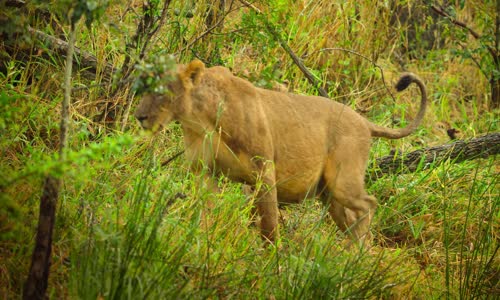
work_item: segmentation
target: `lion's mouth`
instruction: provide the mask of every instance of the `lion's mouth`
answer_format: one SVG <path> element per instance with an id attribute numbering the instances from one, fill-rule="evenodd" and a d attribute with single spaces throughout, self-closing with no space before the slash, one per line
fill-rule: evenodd
<path id="1" fill-rule="evenodd" d="M 148 129 L 153 133 L 155 134 L 163 130 L 164 128 L 165 127 L 161 124 L 156 124 L 158 125 L 154 125 L 152 128 Z"/>

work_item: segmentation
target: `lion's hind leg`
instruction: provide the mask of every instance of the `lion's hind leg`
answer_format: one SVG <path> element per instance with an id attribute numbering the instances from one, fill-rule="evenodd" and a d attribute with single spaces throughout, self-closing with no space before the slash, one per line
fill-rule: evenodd
<path id="1" fill-rule="evenodd" d="M 356 220 L 356 216 L 352 210 L 348 209 L 335 200 L 331 195 L 326 196 L 328 197 L 323 197 L 324 201 L 323 202 L 328 206 L 328 210 L 330 215 L 339 229 L 344 232 L 348 231 L 350 224 L 354 224 Z"/>
<path id="2" fill-rule="evenodd" d="M 365 163 L 362 157 L 358 156 L 342 157 L 342 153 L 332 153 L 325 168 L 324 176 L 330 200 L 329 212 L 341 230 L 345 231 L 350 234 L 353 239 L 363 242 L 370 238 L 369 227 L 377 205 L 376 199 L 372 196 L 368 195 L 364 189 L 364 179 Z M 341 151 L 348 155 L 347 151 Z"/>

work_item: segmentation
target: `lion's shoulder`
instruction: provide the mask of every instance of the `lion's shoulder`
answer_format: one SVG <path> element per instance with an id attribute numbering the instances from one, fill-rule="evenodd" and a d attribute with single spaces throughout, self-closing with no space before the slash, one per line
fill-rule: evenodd
<path id="1" fill-rule="evenodd" d="M 258 88 L 254 86 L 251 82 L 245 79 L 235 76 L 228 68 L 220 66 L 216 66 L 205 69 L 202 80 L 203 84 L 200 84 L 198 88 L 204 90 L 208 90 L 222 92 L 228 94 L 232 96 L 236 96 L 239 94 L 246 94 L 250 93 L 253 94 L 257 92 Z"/>

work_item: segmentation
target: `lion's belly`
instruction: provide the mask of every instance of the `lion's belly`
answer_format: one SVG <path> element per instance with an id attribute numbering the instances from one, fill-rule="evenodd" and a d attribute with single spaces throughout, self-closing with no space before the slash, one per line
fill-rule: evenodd
<path id="1" fill-rule="evenodd" d="M 316 189 L 322 174 L 323 164 L 319 161 L 300 161 L 290 167 L 284 167 L 277 163 L 275 165 L 275 173 L 276 185 L 278 197 L 278 201 L 284 203 L 296 203 L 300 202 L 304 199 L 316 196 Z M 220 155 L 216 158 L 217 170 L 233 180 L 250 184 L 255 184 L 255 176 L 260 177 L 252 161 L 251 157 L 245 154 L 241 154 L 237 155 L 225 149 L 219 149 L 219 154 L 226 154 Z"/>
<path id="2" fill-rule="evenodd" d="M 325 160 L 325 155 L 320 149 L 325 147 L 313 147 L 301 149 L 303 151 L 290 151 L 295 148 L 282 148 L 278 147 L 277 161 L 263 159 L 265 164 L 272 164 L 275 172 L 275 178 L 278 197 L 278 202 L 289 203 L 297 203 L 306 198 L 315 196 L 318 183 L 321 177 Z M 257 158 L 261 159 L 265 156 L 252 157 L 244 151 L 239 152 L 229 148 L 226 143 L 222 141 L 218 135 L 214 134 L 210 139 L 185 135 L 186 143 L 192 146 L 189 152 L 188 159 L 195 163 L 204 162 L 205 166 L 212 170 L 223 174 L 232 180 L 247 183 L 251 185 L 255 184 L 255 180 L 262 177 L 264 170 L 258 170 L 257 162 Z"/>
<path id="3" fill-rule="evenodd" d="M 290 187 L 278 185 L 277 193 L 279 203 L 301 203 L 304 199 L 309 198 L 315 197 L 317 193 L 316 190 L 316 184 L 312 184 L 309 186 L 303 186 L 299 189 L 295 186 Z"/>
<path id="4" fill-rule="evenodd" d="M 302 168 L 299 170 L 293 169 L 291 170 L 287 169 L 283 170 L 278 167 L 276 173 L 276 181 L 278 197 L 278 202 L 289 203 L 297 203 L 307 198 L 315 197 L 317 193 L 317 187 L 322 174 L 322 163 L 315 164 L 317 165 Z M 296 164 L 303 167 L 305 164 Z"/>

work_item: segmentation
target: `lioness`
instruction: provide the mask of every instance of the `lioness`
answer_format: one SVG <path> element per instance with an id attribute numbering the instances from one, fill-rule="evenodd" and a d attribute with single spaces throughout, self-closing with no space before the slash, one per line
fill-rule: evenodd
<path id="1" fill-rule="evenodd" d="M 180 122 L 184 135 L 185 153 L 193 171 L 200 173 L 203 166 L 216 173 L 222 173 L 231 179 L 257 187 L 256 211 L 261 218 L 261 232 L 264 238 L 272 242 L 278 237 L 278 202 L 297 203 L 307 197 L 320 196 L 329 206 L 329 212 L 338 226 L 345 232 L 348 228 L 354 239 L 364 239 L 377 204 L 375 198 L 364 191 L 364 179 L 372 136 L 398 139 L 413 133 L 424 116 L 427 98 L 425 85 L 418 77 L 410 73 L 404 74 L 396 85 L 398 91 L 404 90 L 413 82 L 417 84 L 421 93 L 421 104 L 417 116 L 409 126 L 401 129 L 390 129 L 373 124 L 346 106 L 326 98 L 315 96 L 306 96 L 257 88 L 246 80 L 236 77 L 227 69 L 219 66 L 207 68 L 198 59 L 186 65 L 177 65 L 176 70 L 169 74 L 173 79 L 163 87 L 167 93 L 148 92 L 144 95 L 134 115 L 145 130 L 157 131 L 173 120 Z"/>

